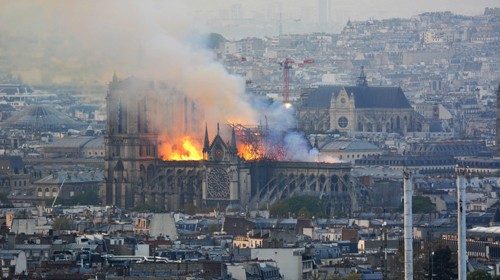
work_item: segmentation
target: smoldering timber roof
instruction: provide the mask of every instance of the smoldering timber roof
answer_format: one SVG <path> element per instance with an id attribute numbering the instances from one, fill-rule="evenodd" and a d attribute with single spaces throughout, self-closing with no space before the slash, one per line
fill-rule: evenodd
<path id="1" fill-rule="evenodd" d="M 68 116 L 46 105 L 31 105 L 16 113 L 4 122 L 0 124 L 2 128 L 8 128 L 21 129 L 33 131 L 54 131 L 61 132 L 70 129 L 81 129 L 86 125 L 72 119 Z"/>
<path id="2" fill-rule="evenodd" d="M 362 108 L 379 108 L 402 109 L 412 108 L 409 102 L 401 88 L 397 87 L 362 86 L 321 86 L 311 90 L 304 103 L 304 107 L 313 108 L 328 109 L 330 106 L 330 102 L 332 95 L 337 94 L 345 87 L 346 92 L 354 95 L 355 103 L 355 107 L 359 109 Z"/>

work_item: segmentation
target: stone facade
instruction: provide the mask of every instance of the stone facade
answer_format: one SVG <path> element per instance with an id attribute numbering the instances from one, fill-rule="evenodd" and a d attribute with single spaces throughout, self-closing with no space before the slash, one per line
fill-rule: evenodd
<path id="1" fill-rule="evenodd" d="M 363 84 L 355 86 L 322 86 L 307 90 L 302 98 L 299 110 L 299 124 L 301 129 L 308 133 L 327 133 L 335 131 L 349 133 L 397 133 L 404 134 L 412 132 L 425 132 L 429 130 L 428 126 L 423 117 L 412 108 L 401 89 L 397 87 L 374 87 Z"/>

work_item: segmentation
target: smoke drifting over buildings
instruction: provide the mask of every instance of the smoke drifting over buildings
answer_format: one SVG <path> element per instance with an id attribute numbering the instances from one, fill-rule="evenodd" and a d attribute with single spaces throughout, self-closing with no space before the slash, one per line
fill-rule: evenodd
<path id="1" fill-rule="evenodd" d="M 82 79 L 90 78 L 108 82 L 115 71 L 120 78 L 134 76 L 146 81 L 154 80 L 161 92 L 159 107 L 164 106 L 165 110 L 160 108 L 153 123 L 158 125 L 157 130 L 172 141 L 176 141 L 187 134 L 191 135 L 200 149 L 203 128 L 206 122 L 213 129 L 216 123 L 238 123 L 248 125 L 255 125 L 266 121 L 272 134 L 266 141 L 276 142 L 285 139 L 284 147 L 293 160 L 309 160 L 309 143 L 299 134 L 286 135 L 287 131 L 296 127 L 292 112 L 277 104 L 268 104 L 264 102 L 250 102 L 245 92 L 244 80 L 240 77 L 228 74 L 222 65 L 214 60 L 213 53 L 204 49 L 205 39 L 200 30 L 195 29 L 196 23 L 179 14 L 189 14 L 188 9 L 179 1 L 170 1 L 166 3 L 155 1 L 122 1 L 119 6 L 113 1 L 70 3 L 49 1 L 30 5 L 22 2 L 8 3 L 8 11 L 30 18 L 16 29 L 18 34 L 29 33 L 37 43 L 32 51 L 49 52 L 40 57 L 39 63 L 48 56 L 54 61 L 59 61 L 62 66 L 42 75 L 54 82 L 75 79 L 66 68 L 70 61 L 77 70 L 72 73 Z M 58 50 L 52 43 L 62 41 L 64 52 Z M 3 28 L 14 30 L 7 24 Z M 29 77 L 30 73 L 19 73 Z M 221 132 L 228 135 L 228 130 Z"/>

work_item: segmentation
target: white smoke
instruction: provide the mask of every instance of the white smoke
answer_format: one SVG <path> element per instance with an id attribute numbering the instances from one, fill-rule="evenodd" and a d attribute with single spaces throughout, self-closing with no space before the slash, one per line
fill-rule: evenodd
<path id="1" fill-rule="evenodd" d="M 278 102 L 272 103 L 250 100 L 245 91 L 244 79 L 229 74 L 222 65 L 215 60 L 214 54 L 202 46 L 204 29 L 203 25 L 195 21 L 196 17 L 180 0 L 159 1 L 151 0 L 98 0 L 74 1 L 0 0 L 0 33 L 11 39 L 12 49 L 6 49 L 10 59 L 22 65 L 30 65 L 30 69 L 13 69 L 14 74 L 21 75 L 26 81 L 35 83 L 76 84 L 86 85 L 95 83 L 104 84 L 110 81 L 114 71 L 122 78 L 133 75 L 144 80 L 164 81 L 170 88 L 182 93 L 198 104 L 205 120 L 199 122 L 200 136 L 205 122 L 210 124 L 230 122 L 247 124 L 268 123 L 271 134 L 268 140 L 283 143 L 288 160 L 314 161 L 316 157 L 305 137 L 296 131 L 297 123 L 294 111 Z M 157 124 L 167 117 L 160 114 Z"/>

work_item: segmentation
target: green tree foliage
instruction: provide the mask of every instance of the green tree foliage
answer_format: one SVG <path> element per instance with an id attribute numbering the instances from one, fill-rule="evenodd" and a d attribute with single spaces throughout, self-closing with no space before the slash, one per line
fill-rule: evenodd
<path id="1" fill-rule="evenodd" d="M 476 270 L 472 272 L 469 272 L 467 275 L 467 279 L 472 280 L 491 280 L 500 278 L 500 277 L 497 277 L 493 278 L 490 274 L 483 270 Z"/>
<path id="2" fill-rule="evenodd" d="M 457 279 L 457 253 L 451 251 L 449 247 L 440 240 L 435 241 L 430 243 L 426 242 L 421 246 L 414 246 L 414 279 L 428 279 L 430 273 L 434 274 L 433 280 L 446 280 Z M 388 267 L 388 275 L 387 279 L 404 279 L 404 271 L 400 268 L 404 267 L 404 257 L 403 244 L 401 244 L 393 258 L 389 258 Z M 434 251 L 434 255 L 430 254 Z"/>
<path id="3" fill-rule="evenodd" d="M 79 194 L 69 199 L 62 200 L 60 204 L 68 206 L 81 205 L 99 205 L 102 203 L 101 202 L 98 191 L 94 189 L 87 189 L 89 190 L 84 190 Z M 49 202 L 52 203 L 52 201 Z"/>
<path id="4" fill-rule="evenodd" d="M 360 274 L 352 273 L 346 277 L 345 280 L 360 280 L 362 279 Z"/>
<path id="5" fill-rule="evenodd" d="M 413 213 L 420 213 L 418 214 L 424 213 L 424 214 L 437 212 L 436 211 L 436 205 L 431 201 L 429 197 L 421 196 L 413 196 L 412 207 Z M 404 207 L 402 202 L 399 208 L 399 212 L 403 212 Z"/>
<path id="6" fill-rule="evenodd" d="M 0 207 L 12 207 L 12 205 L 9 199 L 8 198 L 8 193 L 2 192 L 0 192 Z"/>
<path id="7" fill-rule="evenodd" d="M 152 204 L 140 204 L 140 205 L 135 206 L 133 210 L 137 212 L 154 213 L 162 213 L 166 211 L 162 208 Z"/>
<path id="8" fill-rule="evenodd" d="M 221 230 L 221 225 L 217 224 L 210 224 L 209 226 L 208 224 L 208 229 L 207 229 L 209 233 L 212 233 L 217 232 Z"/>
<path id="9" fill-rule="evenodd" d="M 73 224 L 71 220 L 65 217 L 59 217 L 54 220 L 52 227 L 55 230 L 68 230 L 72 229 L 72 226 Z"/>
<path id="10" fill-rule="evenodd" d="M 457 274 L 457 263 L 456 254 L 452 254 L 451 248 L 447 247 L 440 246 L 434 250 L 434 254 L 431 258 L 432 265 L 433 269 L 433 273 L 436 275 L 433 279 L 442 280 L 448 280 L 457 279 L 458 275 Z"/>
<path id="11" fill-rule="evenodd" d="M 331 280 L 362 280 L 361 275 L 358 274 L 353 272 L 348 275 L 344 277 L 335 275 L 331 276 L 330 276 L 326 279 Z"/>
<path id="12" fill-rule="evenodd" d="M 274 203 L 270 208 L 270 212 L 272 216 L 277 217 L 288 217 L 289 213 L 295 217 L 309 218 L 314 217 L 325 217 L 325 206 L 322 200 L 316 197 L 312 196 L 296 196 Z"/>

